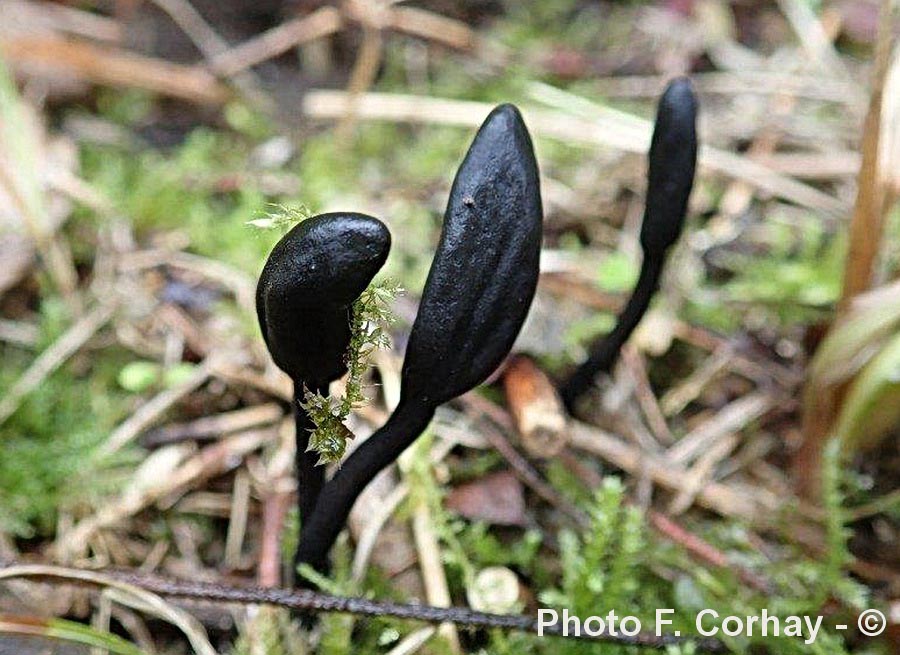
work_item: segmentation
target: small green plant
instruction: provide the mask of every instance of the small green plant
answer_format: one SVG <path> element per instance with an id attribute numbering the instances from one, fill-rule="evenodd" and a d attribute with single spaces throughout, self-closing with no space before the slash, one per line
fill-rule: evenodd
<path id="1" fill-rule="evenodd" d="M 646 544 L 643 519 L 638 508 L 624 506 L 624 489 L 618 477 L 607 477 L 588 508 L 591 520 L 590 528 L 580 536 L 570 531 L 563 531 L 559 536 L 562 577 L 559 588 L 544 592 L 540 599 L 549 604 L 588 614 L 604 609 L 619 609 L 636 606 L 637 594 L 641 587 L 642 572 L 640 563 Z"/>
<path id="2" fill-rule="evenodd" d="M 275 229 L 279 230 L 283 233 L 295 225 L 309 218 L 314 214 L 311 211 L 305 204 L 294 205 L 272 204 L 270 210 L 258 218 L 247 221 L 245 225 L 262 230 L 271 230 Z"/>
<path id="3" fill-rule="evenodd" d="M 307 412 L 315 427 L 310 437 L 308 450 L 319 453 L 319 464 L 340 461 L 345 452 L 347 439 L 353 436 L 344 423 L 352 410 L 367 401 L 363 386 L 363 379 L 375 350 L 390 348 L 390 338 L 385 328 L 394 318 L 390 308 L 391 301 L 403 291 L 393 280 L 383 280 L 371 284 L 354 303 L 351 312 L 351 338 L 346 357 L 348 376 L 344 393 L 339 399 L 329 397 L 306 389 L 301 407 Z"/>

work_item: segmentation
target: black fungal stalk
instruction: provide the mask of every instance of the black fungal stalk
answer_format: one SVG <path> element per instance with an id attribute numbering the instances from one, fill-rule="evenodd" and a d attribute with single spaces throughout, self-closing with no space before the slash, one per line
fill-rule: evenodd
<path id="1" fill-rule="evenodd" d="M 307 391 L 327 396 L 330 382 L 339 378 L 346 372 L 348 347 L 351 337 L 351 310 L 354 302 L 366 288 L 386 260 L 390 247 L 390 234 L 382 222 L 369 216 L 353 213 L 331 213 L 308 218 L 290 230 L 272 250 L 259 279 L 256 298 L 258 319 L 265 342 L 276 365 L 291 377 L 294 385 L 294 411 L 296 420 L 298 505 L 301 523 L 311 514 L 324 482 L 325 466 L 317 466 L 318 453 L 307 451 L 310 433 L 316 426 L 302 406 Z"/>
<path id="2" fill-rule="evenodd" d="M 658 289 L 668 249 L 676 242 L 683 228 L 688 199 L 693 185 L 697 150 L 696 123 L 697 101 L 688 78 L 679 78 L 670 82 L 660 100 L 649 155 L 647 194 L 645 210 L 640 237 L 643 254 L 643 261 L 638 281 L 633 293 L 619 317 L 613 331 L 593 344 L 588 358 L 561 387 L 561 395 L 569 411 L 573 411 L 577 400 L 590 387 L 598 373 L 611 371 L 621 349 L 648 309 L 653 296 Z"/>
<path id="3" fill-rule="evenodd" d="M 542 231 L 542 211 L 537 167 L 530 138 L 517 108 L 503 104 L 490 114 L 476 136 L 456 176 L 445 215 L 441 237 L 409 339 L 402 373 L 400 402 L 386 424 L 356 450 L 323 489 L 313 512 L 303 526 L 296 560 L 321 571 L 327 568 L 327 554 L 342 528 L 357 497 L 377 473 L 392 462 L 425 430 L 439 405 L 461 395 L 482 383 L 507 355 L 525 319 L 537 285 Z"/>

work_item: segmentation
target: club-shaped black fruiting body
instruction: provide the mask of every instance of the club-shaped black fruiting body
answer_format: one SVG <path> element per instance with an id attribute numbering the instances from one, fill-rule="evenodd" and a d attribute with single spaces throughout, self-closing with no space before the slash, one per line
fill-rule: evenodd
<path id="1" fill-rule="evenodd" d="M 689 196 L 693 185 L 697 151 L 696 123 L 697 101 L 688 78 L 677 78 L 669 84 L 660 100 L 650 149 L 645 210 L 640 237 L 643 254 L 643 261 L 639 277 L 633 293 L 619 317 L 613 331 L 590 346 L 588 358 L 561 387 L 561 395 L 568 409 L 572 411 L 578 398 L 589 388 L 597 374 L 610 371 L 622 347 L 638 324 L 648 308 L 658 286 L 668 250 L 677 240 L 683 228 Z"/>
<path id="2" fill-rule="evenodd" d="M 300 406 L 306 390 L 327 395 L 329 383 L 345 374 L 347 351 L 351 336 L 350 323 L 352 305 L 369 284 L 386 259 L 390 248 L 390 235 L 384 224 L 372 217 L 355 213 L 331 213 L 312 217 L 295 226 L 279 241 L 271 252 L 259 279 L 256 298 L 258 318 L 265 342 L 277 366 L 290 376 L 294 384 L 294 410 L 296 419 L 298 502 L 301 521 L 310 514 L 324 482 L 324 466 L 316 466 L 318 453 L 306 452 L 313 423 Z"/>
<path id="3" fill-rule="evenodd" d="M 402 372 L 400 403 L 385 425 L 356 450 L 324 488 L 309 520 L 303 527 L 296 560 L 324 571 L 330 548 L 343 527 L 356 498 L 379 471 L 395 460 L 426 428 L 438 406 L 480 385 L 499 365 L 513 345 L 533 299 L 538 277 L 542 229 L 542 211 L 537 167 L 530 138 L 517 108 L 503 104 L 490 114 L 476 136 L 453 182 L 439 243 L 409 339 Z"/>

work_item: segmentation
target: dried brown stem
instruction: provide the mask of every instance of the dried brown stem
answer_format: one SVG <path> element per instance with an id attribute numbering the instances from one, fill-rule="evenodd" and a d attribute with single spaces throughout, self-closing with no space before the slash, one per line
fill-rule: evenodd
<path id="1" fill-rule="evenodd" d="M 531 456 L 547 458 L 557 455 L 567 444 L 566 412 L 553 384 L 531 359 L 523 355 L 515 355 L 508 363 L 504 373 L 503 381 L 508 409 L 525 448 Z"/>
<path id="2" fill-rule="evenodd" d="M 49 71 L 55 74 L 71 76 L 101 84 L 143 89 L 205 105 L 221 105 L 231 97 L 229 89 L 204 70 L 138 55 L 119 49 L 51 36 L 22 37 L 0 39 L 0 54 L 15 67 L 33 71 Z"/>

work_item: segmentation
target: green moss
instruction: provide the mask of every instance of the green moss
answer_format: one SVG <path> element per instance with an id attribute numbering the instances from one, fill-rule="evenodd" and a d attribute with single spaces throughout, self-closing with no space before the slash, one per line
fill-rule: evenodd
<path id="1" fill-rule="evenodd" d="M 102 357 L 77 356 L 43 381 L 40 386 L 25 398 L 17 411 L 0 428 L 3 455 L 0 459 L 0 530 L 24 537 L 52 534 L 59 513 L 94 505 L 126 481 L 130 468 L 123 466 L 134 461 L 133 452 L 125 452 L 108 461 L 96 461 L 91 455 L 128 411 L 127 395 L 118 390 L 115 380 L 119 368 L 126 360 L 126 353 L 114 349 L 105 351 Z M 0 387 L 5 388 L 21 375 L 30 360 L 30 354 L 3 345 L 0 372 Z M 56 332 L 55 319 L 48 315 L 47 332 Z"/>

